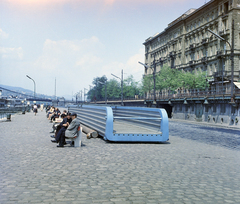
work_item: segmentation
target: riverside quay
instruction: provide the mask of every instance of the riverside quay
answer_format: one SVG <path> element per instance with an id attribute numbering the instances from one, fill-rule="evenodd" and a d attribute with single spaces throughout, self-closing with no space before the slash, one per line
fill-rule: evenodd
<path id="1" fill-rule="evenodd" d="M 52 143 L 49 136 L 53 126 L 46 117 L 46 113 L 39 111 L 36 116 L 31 111 L 24 114 L 16 114 L 12 116 L 11 122 L 0 122 L 1 135 L 0 140 L 0 203 L 5 204 L 28 203 L 61 204 L 86 204 L 90 203 L 113 204 L 139 204 L 143 203 L 178 204 L 197 204 L 208 203 L 213 204 L 240 203 L 240 176 L 239 172 L 240 166 L 239 160 L 240 156 L 240 135 L 237 129 L 212 126 L 194 122 L 183 122 L 169 121 L 169 141 L 162 143 L 143 143 L 109 142 L 100 137 L 88 139 L 83 134 L 81 147 L 72 147 L 68 144 L 61 148 L 56 148 L 56 143 Z M 82 116 L 78 114 L 80 121 Z"/>
<path id="2" fill-rule="evenodd" d="M 148 93 L 145 103 L 149 106 L 156 105 L 160 107 L 169 105 L 172 113 L 172 117 L 176 119 L 183 119 L 195 121 L 202 121 L 240 127 L 239 121 L 240 85 L 239 81 L 240 67 L 240 29 L 239 25 L 240 19 L 240 0 L 211 0 L 198 9 L 191 9 L 169 24 L 165 30 L 146 39 L 144 43 L 145 49 L 145 75 L 154 75 L 161 70 L 164 65 L 179 70 L 186 72 L 206 72 L 206 77 L 211 78 L 208 82 L 210 87 L 204 91 L 186 89 L 183 87 L 173 94 L 168 90 L 154 90 Z"/>

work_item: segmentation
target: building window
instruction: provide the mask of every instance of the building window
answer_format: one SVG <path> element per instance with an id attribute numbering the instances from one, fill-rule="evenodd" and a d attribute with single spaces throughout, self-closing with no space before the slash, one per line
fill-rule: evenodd
<path id="1" fill-rule="evenodd" d="M 229 3 L 227 2 L 225 3 L 224 4 L 224 13 L 227 14 L 229 9 Z"/>
<path id="2" fill-rule="evenodd" d="M 229 2 L 230 6 L 229 4 L 230 10 L 233 6 L 233 0 L 230 0 Z"/>
<path id="3" fill-rule="evenodd" d="M 222 5 L 220 5 L 219 13 L 221 16 L 222 12 Z"/>

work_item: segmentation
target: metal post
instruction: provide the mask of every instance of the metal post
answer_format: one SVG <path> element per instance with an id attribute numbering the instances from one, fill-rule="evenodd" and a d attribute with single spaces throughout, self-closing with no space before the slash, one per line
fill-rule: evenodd
<path id="1" fill-rule="evenodd" d="M 106 86 L 107 88 L 107 83 L 105 81 L 105 104 L 107 104 L 107 91 Z"/>
<path id="2" fill-rule="evenodd" d="M 232 45 L 226 40 L 220 36 L 209 29 L 207 31 L 211 32 L 214 35 L 223 41 L 226 41 L 224 42 L 228 43 L 229 46 L 231 50 L 230 58 L 231 60 L 231 102 L 229 102 L 233 104 L 235 103 L 234 98 L 234 88 L 233 83 L 234 77 L 233 79 L 234 71 L 234 20 L 232 20 Z"/>
<path id="3" fill-rule="evenodd" d="M 234 20 L 232 20 L 232 39 L 231 54 L 231 103 L 234 103 L 234 88 L 233 84 L 234 76 Z"/>
<path id="4" fill-rule="evenodd" d="M 156 93 L 155 95 L 156 82 L 155 78 L 156 68 L 155 57 L 156 53 L 155 52 L 154 57 L 153 66 L 154 64 L 153 74 L 154 88 L 154 103 L 156 103 Z"/>
<path id="5" fill-rule="evenodd" d="M 26 76 L 34 82 L 34 99 L 36 96 L 36 83 L 35 82 L 30 76 L 26 75 Z"/>
<path id="6" fill-rule="evenodd" d="M 55 79 L 55 101 L 57 99 L 56 94 L 56 76 Z"/>
<path id="7" fill-rule="evenodd" d="M 122 69 L 121 80 L 121 106 L 123 106 L 123 71 Z"/>
<path id="8" fill-rule="evenodd" d="M 117 76 L 111 73 L 111 75 L 121 80 L 121 106 L 125 105 L 123 103 L 123 71 L 122 69 L 121 78 L 120 78 Z"/>
<path id="9" fill-rule="evenodd" d="M 86 90 L 88 89 L 84 88 L 84 103 L 85 101 L 85 90 Z"/>

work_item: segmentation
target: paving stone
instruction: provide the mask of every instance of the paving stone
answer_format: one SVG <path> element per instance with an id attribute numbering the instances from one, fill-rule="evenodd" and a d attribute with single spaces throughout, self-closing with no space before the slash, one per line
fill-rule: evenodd
<path id="1" fill-rule="evenodd" d="M 79 148 L 73 148 L 68 145 L 60 150 L 55 144 L 50 142 L 49 134 L 52 125 L 46 118 L 44 112 L 39 112 L 36 117 L 32 112 L 24 115 L 14 115 L 11 122 L 0 122 L 0 203 L 58 203 L 81 203 L 85 204 L 90 203 L 116 204 L 164 203 L 172 204 L 181 203 L 240 203 L 240 176 L 239 172 L 240 166 L 239 160 L 240 156 L 240 131 L 233 129 L 207 126 L 170 121 L 170 143 L 159 144 L 145 143 L 115 143 L 107 142 L 100 138 L 87 140 L 84 134 L 82 140 L 83 146 Z"/>

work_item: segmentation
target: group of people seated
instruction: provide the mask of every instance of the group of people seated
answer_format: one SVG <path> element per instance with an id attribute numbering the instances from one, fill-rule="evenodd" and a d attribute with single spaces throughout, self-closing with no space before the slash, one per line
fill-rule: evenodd
<path id="1" fill-rule="evenodd" d="M 50 121 L 51 122 L 55 121 L 55 119 L 60 117 L 61 113 L 59 109 L 56 107 L 52 106 L 50 107 L 49 105 L 46 109 L 47 115 L 47 117 Z M 68 111 L 64 110 L 63 113 L 65 113 Z"/>
<path id="2" fill-rule="evenodd" d="M 50 140 L 54 143 L 58 143 L 60 144 L 56 146 L 59 147 L 64 147 L 64 146 L 66 143 L 65 138 L 73 138 L 77 136 L 79 125 L 80 127 L 80 122 L 77 118 L 77 114 L 76 113 L 72 113 L 65 111 L 64 110 L 62 114 L 61 113 L 58 109 L 53 107 L 52 109 L 50 108 L 47 112 L 47 118 L 54 121 L 53 127 L 53 131 L 49 133 L 56 133 L 53 135 L 49 137 L 55 138 L 52 140 Z M 61 115 L 59 119 L 59 111 Z M 54 114 L 57 117 L 53 117 Z"/>

